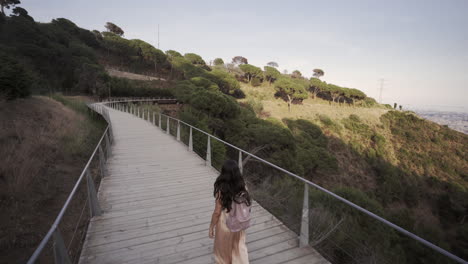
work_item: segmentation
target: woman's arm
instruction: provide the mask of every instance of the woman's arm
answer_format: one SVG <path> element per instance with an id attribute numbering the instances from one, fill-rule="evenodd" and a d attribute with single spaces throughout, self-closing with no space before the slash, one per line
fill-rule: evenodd
<path id="1" fill-rule="evenodd" d="M 214 211 L 212 215 L 209 231 L 209 236 L 210 238 L 214 238 L 214 229 L 219 219 L 222 209 L 221 200 L 220 202 L 219 194 L 217 198 L 216 197 L 216 202 Z"/>

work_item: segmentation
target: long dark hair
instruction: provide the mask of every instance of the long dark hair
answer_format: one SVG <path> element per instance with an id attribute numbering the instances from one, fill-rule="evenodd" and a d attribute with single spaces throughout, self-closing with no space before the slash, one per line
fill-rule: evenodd
<path id="1" fill-rule="evenodd" d="M 245 186 L 245 182 L 240 172 L 237 162 L 233 160 L 226 160 L 223 166 L 220 174 L 217 178 L 214 184 L 214 194 L 215 198 L 220 199 L 223 209 L 227 209 L 228 213 L 231 209 L 232 200 L 238 203 L 245 202 L 249 207 L 251 204 L 251 199 L 249 194 Z M 237 198 L 242 197 L 242 200 Z"/>

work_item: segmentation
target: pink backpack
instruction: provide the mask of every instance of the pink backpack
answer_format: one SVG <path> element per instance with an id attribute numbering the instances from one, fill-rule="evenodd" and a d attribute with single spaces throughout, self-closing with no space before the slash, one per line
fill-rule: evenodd
<path id="1" fill-rule="evenodd" d="M 236 199 L 241 203 L 238 203 L 234 201 L 232 203 L 232 207 L 228 215 L 226 220 L 226 224 L 230 231 L 233 232 L 237 232 L 242 230 L 246 230 L 250 225 L 251 215 L 251 206 L 249 206 L 244 202 L 241 200 L 245 200 L 241 193 L 240 199 Z"/>

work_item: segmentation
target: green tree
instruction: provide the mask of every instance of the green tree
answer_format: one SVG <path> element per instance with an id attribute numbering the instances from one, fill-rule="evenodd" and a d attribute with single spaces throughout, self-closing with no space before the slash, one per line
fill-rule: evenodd
<path id="1" fill-rule="evenodd" d="M 276 68 L 269 66 L 265 66 L 264 69 L 264 74 L 265 78 L 269 83 L 270 86 L 271 84 L 271 83 L 277 80 L 281 75 L 281 74 Z"/>
<path id="2" fill-rule="evenodd" d="M 213 82 L 206 78 L 202 77 L 194 77 L 189 80 L 198 87 L 202 87 L 208 90 L 215 91 L 219 91 L 219 88 L 217 84 Z"/>
<path id="3" fill-rule="evenodd" d="M 300 84 L 292 81 L 291 79 L 287 78 L 281 78 L 275 82 L 275 89 L 280 97 L 288 103 L 288 111 L 290 111 L 291 103 L 295 100 L 302 100 L 308 98 L 307 93 L 303 86 Z"/>
<path id="4" fill-rule="evenodd" d="M 321 69 L 314 69 L 313 72 L 313 76 L 317 78 L 319 78 L 323 76 L 324 76 L 324 71 Z"/>
<path id="5" fill-rule="evenodd" d="M 291 75 L 292 78 L 300 78 L 302 77 L 302 73 L 298 70 L 294 70 Z"/>
<path id="6" fill-rule="evenodd" d="M 178 57 L 183 57 L 182 54 L 174 50 L 168 50 L 167 49 L 166 54 L 168 57 L 168 58 L 172 59 Z"/>
<path id="7" fill-rule="evenodd" d="M 213 70 L 204 74 L 204 77 L 210 80 L 218 85 L 220 90 L 224 93 L 233 96 L 237 98 L 241 98 L 245 97 L 245 96 L 240 88 L 239 82 L 230 74 L 227 72 L 221 69 L 213 69 Z"/>
<path id="8" fill-rule="evenodd" d="M 192 63 L 192 64 L 200 66 L 206 66 L 206 62 L 204 61 L 200 55 L 193 53 L 187 53 L 183 55 L 185 56 L 184 57 Z"/>
<path id="9" fill-rule="evenodd" d="M 23 66 L 21 65 L 12 57 L 2 53 L 0 53 L 0 97 L 4 96 L 7 100 L 11 100 L 28 96 L 30 93 L 30 89 L 32 82 L 32 80 L 29 73 L 25 70 Z"/>
<path id="10" fill-rule="evenodd" d="M 118 26 L 115 24 L 111 22 L 107 22 L 105 25 L 105 27 L 108 31 L 113 33 L 119 36 L 123 36 L 124 35 L 124 31 Z"/>
<path id="11" fill-rule="evenodd" d="M 215 60 L 214 58 L 214 64 L 215 66 L 219 66 L 224 65 L 224 61 L 220 58 L 216 58 Z"/>
<path id="12" fill-rule="evenodd" d="M 318 93 L 319 93 L 324 89 L 326 89 L 327 83 L 320 80 L 321 79 L 315 78 L 311 78 L 309 82 L 309 91 L 313 92 L 312 93 L 312 98 L 314 99 L 316 98 Z"/>
<path id="13" fill-rule="evenodd" d="M 138 54 L 142 59 L 154 65 L 155 70 L 157 73 L 158 65 L 159 65 L 165 62 L 167 58 L 166 56 L 161 50 L 157 49 L 150 44 L 144 41 L 137 39 L 132 39 L 134 40 L 130 40 L 130 44 Z"/>
<path id="14" fill-rule="evenodd" d="M 329 93 L 331 98 L 332 98 L 332 102 L 336 102 L 334 101 L 343 93 L 343 89 L 340 87 L 336 85 L 332 84 L 328 84 L 323 90 Z"/>
<path id="15" fill-rule="evenodd" d="M 1 13 L 4 15 L 5 15 L 4 8 L 10 9 L 8 8 L 13 7 L 19 4 L 21 3 L 20 0 L 0 0 Z"/>
<path id="16" fill-rule="evenodd" d="M 260 68 L 253 65 L 247 64 L 242 64 L 238 67 L 244 72 L 244 74 L 248 81 L 250 83 L 253 78 L 260 78 L 262 75 L 262 71 Z"/>
<path id="17" fill-rule="evenodd" d="M 272 67 L 278 68 L 279 66 L 277 62 L 272 61 L 270 62 L 269 63 L 268 61 L 267 66 Z"/>
<path id="18" fill-rule="evenodd" d="M 244 57 L 240 56 L 235 56 L 234 58 L 233 56 L 232 63 L 237 65 L 244 64 L 248 64 L 248 60 Z"/>
<path id="19" fill-rule="evenodd" d="M 15 7 L 12 11 L 13 11 L 12 13 L 17 16 L 20 16 L 25 18 L 31 21 L 35 21 L 34 20 L 31 16 L 30 17 L 27 11 L 23 8 L 19 7 Z"/>
<path id="20" fill-rule="evenodd" d="M 358 100 L 363 100 L 368 96 L 365 93 L 359 90 L 354 88 L 350 88 L 348 91 L 348 95 L 347 95 L 352 101 L 353 105 L 355 105 L 355 101 Z"/>

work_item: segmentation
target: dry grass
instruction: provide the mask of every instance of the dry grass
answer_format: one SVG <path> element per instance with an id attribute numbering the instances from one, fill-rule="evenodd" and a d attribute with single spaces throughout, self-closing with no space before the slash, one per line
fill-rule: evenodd
<path id="1" fill-rule="evenodd" d="M 389 110 L 378 107 L 368 108 L 363 107 L 339 106 L 337 103 L 330 105 L 328 101 L 317 98 L 317 99 L 308 98 L 301 104 L 292 105 L 290 113 L 288 110 L 287 104 L 283 100 L 274 98 L 275 88 L 265 83 L 258 87 L 255 87 L 242 83 L 241 88 L 246 95 L 246 98 L 240 101 L 245 101 L 251 99 L 262 102 L 265 112 L 269 113 L 272 117 L 279 119 L 287 118 L 294 119 L 305 119 L 313 121 L 318 120 L 320 115 L 325 115 L 329 117 L 333 120 L 338 120 L 347 118 L 352 114 L 359 116 L 364 122 L 370 125 L 377 125 L 381 123 L 379 118 Z"/>
<path id="2" fill-rule="evenodd" d="M 27 190 L 36 183 L 37 176 L 45 172 L 42 164 L 51 163 L 55 153 L 60 149 L 62 142 L 62 138 L 76 130 L 78 127 L 78 122 L 72 122 L 72 120 L 77 120 L 82 121 L 83 117 L 60 105 L 59 103 L 47 98 L 33 98 L 13 102 L 3 103 L 0 107 L 0 117 L 3 121 L 0 130 L 0 137 L 2 140 L 0 154 L 3 158 L 0 162 L 0 174 L 6 188 L 1 190 L 2 194 L 15 197 L 21 196 Z M 45 111 L 45 116 L 37 113 L 41 111 Z M 46 193 L 48 186 L 43 186 Z"/>
<path id="3" fill-rule="evenodd" d="M 44 97 L 33 97 L 33 98 L 4 102 L 0 102 L 0 158 L 0 211 L 0 253 L 2 260 L 8 263 L 21 263 L 25 261 L 48 229 L 76 181 L 90 153 L 90 149 L 96 145 L 96 138 L 90 137 L 90 133 L 101 135 L 102 131 L 88 120 L 86 116 L 73 110 L 54 100 Z M 67 214 L 75 213 L 75 208 L 71 208 Z M 62 231 L 68 229 L 67 225 L 62 227 Z"/>

